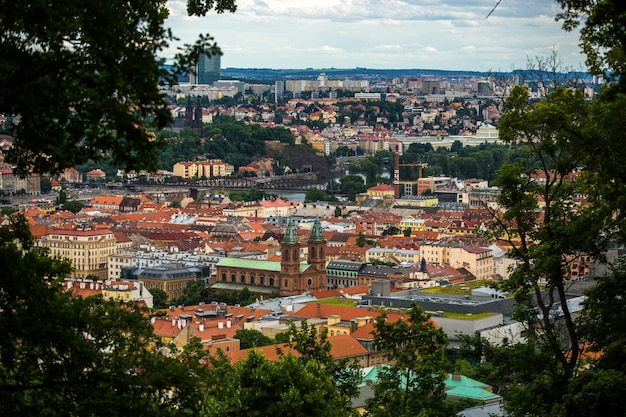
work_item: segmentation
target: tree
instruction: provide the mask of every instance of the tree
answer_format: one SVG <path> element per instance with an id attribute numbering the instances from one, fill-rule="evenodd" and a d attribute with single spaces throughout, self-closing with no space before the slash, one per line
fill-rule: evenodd
<path id="1" fill-rule="evenodd" d="M 301 354 L 300 360 L 307 362 L 312 361 L 322 365 L 343 397 L 345 402 L 349 404 L 349 399 L 357 397 L 359 393 L 358 386 L 362 379 L 359 366 L 357 360 L 351 361 L 347 358 L 336 361 L 331 354 L 332 345 L 328 337 L 328 328 L 319 329 L 313 325 L 309 325 L 306 320 L 301 320 L 299 329 L 294 321 L 288 321 L 288 329 L 289 344 L 294 350 Z"/>
<path id="2" fill-rule="evenodd" d="M 179 358 L 171 356 L 154 334 L 146 311 L 132 303 L 121 305 L 119 301 L 105 300 L 101 297 L 75 298 L 70 291 L 65 291 L 62 280 L 71 270 L 70 261 L 49 257 L 47 249 L 35 247 L 25 218 L 19 216 L 11 218 L 11 224 L 0 229 L 0 262 L 5 270 L 0 276 L 0 330 L 4 336 L 0 340 L 0 414 L 23 416 L 40 414 L 65 416 L 70 415 L 119 415 L 130 414 L 142 416 L 159 415 L 180 416 L 199 412 L 203 369 L 199 366 L 202 353 Z"/>
<path id="3" fill-rule="evenodd" d="M 428 315 L 419 307 L 414 304 L 407 312 L 408 316 L 406 320 L 401 318 L 394 322 L 388 322 L 386 313 L 382 312 L 375 320 L 373 333 L 376 349 L 387 353 L 387 357 L 392 365 L 380 369 L 377 383 L 374 388 L 374 396 L 367 401 L 368 414 L 375 417 L 394 416 L 454 416 L 452 409 L 446 401 L 444 386 L 446 364 L 444 350 L 447 343 L 447 337 L 441 329 L 437 328 Z"/>
<path id="4" fill-rule="evenodd" d="M 84 205 L 81 201 L 77 200 L 69 200 L 71 201 L 67 201 L 62 205 L 62 209 L 65 210 L 72 211 L 70 212 L 76 213 L 80 212 L 84 207 Z"/>
<path id="5" fill-rule="evenodd" d="M 0 64 L 0 113 L 19 116 L 10 127 L 15 135 L 13 145 L 6 155 L 6 161 L 17 166 L 16 173 L 25 174 L 32 168 L 36 173 L 56 173 L 67 167 L 75 166 L 90 159 L 98 160 L 110 152 L 114 164 L 130 169 L 142 167 L 151 170 L 156 170 L 156 150 L 159 143 L 151 140 L 148 130 L 153 127 L 161 129 L 171 120 L 171 114 L 158 87 L 159 83 L 174 82 L 176 75 L 190 67 L 202 51 L 213 54 L 222 53 L 209 35 L 201 36 L 194 45 L 187 45 L 183 54 L 179 52 L 173 74 L 163 68 L 164 59 L 158 56 L 176 37 L 163 26 L 168 14 L 165 0 L 136 3 L 113 0 L 105 3 L 71 2 L 62 7 L 51 8 L 48 4 L 19 1 L 2 1 L 0 9 L 0 55 L 4 58 Z M 236 10 L 234 0 L 202 0 L 188 3 L 188 14 L 202 17 L 211 10 L 221 13 Z"/>
<path id="6" fill-rule="evenodd" d="M 395 226 L 389 226 L 383 231 L 382 236 L 393 236 L 397 235 L 401 233 L 401 229 L 399 227 Z"/>
<path id="7" fill-rule="evenodd" d="M 45 176 L 41 176 L 40 179 L 40 189 L 42 193 L 47 193 L 51 191 L 52 189 L 52 184 L 50 178 L 49 178 Z"/>
<path id="8" fill-rule="evenodd" d="M 59 192 L 59 194 L 57 200 L 57 204 L 64 204 L 67 200 L 67 194 L 62 188 Z"/>
<path id="9" fill-rule="evenodd" d="M 240 349 L 246 349 L 265 346 L 272 344 L 272 340 L 261 332 L 257 330 L 240 329 L 236 331 L 234 337 L 240 341 Z"/>
<path id="10" fill-rule="evenodd" d="M 356 240 L 356 245 L 359 247 L 364 247 L 366 243 L 367 239 L 365 234 L 361 231 L 357 233 Z"/>
<path id="11" fill-rule="evenodd" d="M 323 190 L 313 187 L 307 189 L 305 196 L 304 203 L 308 203 L 320 201 L 336 202 L 338 200 L 334 195 L 330 194 Z"/>
<path id="12" fill-rule="evenodd" d="M 623 365 L 626 357 L 623 347 L 626 342 L 626 328 L 625 313 L 622 301 L 626 294 L 626 264 L 621 260 L 610 268 L 610 273 L 597 279 L 597 285 L 588 290 L 583 312 L 578 319 L 581 340 L 585 349 L 583 353 L 584 365 L 587 369 L 578 376 L 570 385 L 568 391 L 563 400 L 569 416 L 582 416 L 607 414 L 616 415 L 622 414 L 626 406 L 626 370 Z"/>
<path id="13" fill-rule="evenodd" d="M 493 226 L 497 236 L 505 238 L 511 245 L 511 256 L 518 261 L 518 267 L 504 287 L 514 293 L 520 308 L 518 318 L 526 324 L 530 343 L 549 364 L 541 373 L 528 376 L 523 394 L 511 399 L 510 406 L 518 413 L 559 414 L 561 405 L 559 401 L 571 380 L 577 375 L 580 341 L 568 304 L 565 290 L 566 280 L 565 274 L 569 267 L 581 254 L 599 255 L 598 237 L 601 233 L 603 220 L 597 216 L 596 210 L 575 205 L 575 196 L 582 190 L 573 174 L 583 161 L 576 143 L 579 139 L 580 121 L 587 117 L 589 109 L 580 91 L 557 88 L 542 101 L 532 104 L 528 102 L 528 94 L 525 88 L 515 87 L 505 103 L 507 109 L 500 121 L 501 136 L 505 141 L 516 142 L 528 152 L 525 160 L 503 165 L 496 180 L 501 189 L 498 201 L 504 211 L 494 214 Z M 532 401 L 533 396 L 545 401 Z M 553 314 L 557 307 L 561 314 Z"/>
<path id="14" fill-rule="evenodd" d="M 313 360 L 304 362 L 290 354 L 283 355 L 276 361 L 268 361 L 260 351 L 251 350 L 246 359 L 233 366 L 224 364 L 218 368 L 222 377 L 220 386 L 206 395 L 204 415 L 213 416 L 236 417 L 244 415 L 253 417 L 314 416 L 344 417 L 350 414 L 350 405 L 338 391 L 323 365 Z"/>
<path id="15" fill-rule="evenodd" d="M 153 297 L 153 308 L 158 309 L 163 309 L 168 307 L 168 297 L 167 293 L 163 290 L 159 288 L 151 288 L 149 291 Z"/>
<path id="16" fill-rule="evenodd" d="M 350 201 L 354 201 L 357 195 L 366 191 L 366 187 L 364 181 L 362 177 L 358 175 L 349 175 L 341 177 L 340 182 L 340 188 L 341 192 L 347 195 L 347 197 Z"/>
<path id="17" fill-rule="evenodd" d="M 620 0 L 609 0 L 600 2 L 589 0 L 556 0 L 564 10 L 556 16 L 563 22 L 563 29 L 571 31 L 581 26 L 580 36 L 582 51 L 586 56 L 586 62 L 592 74 L 607 76 L 617 82 L 616 88 L 624 92 L 626 85 L 623 76 L 626 72 L 626 29 L 622 20 L 626 14 L 626 6 Z"/>

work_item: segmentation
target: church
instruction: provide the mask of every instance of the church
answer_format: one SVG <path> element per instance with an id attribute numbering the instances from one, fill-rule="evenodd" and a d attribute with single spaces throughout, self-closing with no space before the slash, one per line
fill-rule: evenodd
<path id="1" fill-rule="evenodd" d="M 252 292 L 260 294 L 269 294 L 277 291 L 282 296 L 300 295 L 306 292 L 326 289 L 326 261 L 325 257 L 326 243 L 319 218 L 315 219 L 310 235 L 306 243 L 308 251 L 307 259 L 303 260 L 300 256 L 302 245 L 298 238 L 293 220 L 290 218 L 280 245 L 281 249 L 281 261 L 258 260 L 229 257 L 222 258 L 216 265 L 216 273 L 211 288 L 232 291 L 239 291 L 246 287 Z"/>

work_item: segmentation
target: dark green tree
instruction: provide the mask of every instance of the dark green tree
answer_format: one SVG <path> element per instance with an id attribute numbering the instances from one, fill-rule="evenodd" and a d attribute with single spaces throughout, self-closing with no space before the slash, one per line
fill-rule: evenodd
<path id="1" fill-rule="evenodd" d="M 62 204 L 62 210 L 67 210 L 76 213 L 80 212 L 84 207 L 84 203 L 78 200 L 69 200 Z"/>
<path id="2" fill-rule="evenodd" d="M 308 203 L 320 201 L 336 202 L 338 200 L 334 195 L 330 194 L 323 190 L 314 187 L 310 187 L 312 188 L 307 189 L 305 196 L 304 203 Z"/>
<path id="3" fill-rule="evenodd" d="M 19 116 L 19 122 L 10 126 L 15 136 L 13 145 L 6 156 L 6 161 L 15 165 L 18 173 L 27 173 L 32 168 L 37 173 L 55 173 L 66 167 L 75 166 L 90 159 L 95 160 L 110 152 L 113 163 L 130 169 L 140 167 L 156 170 L 156 150 L 159 143 L 151 140 L 148 129 L 152 127 L 162 128 L 171 120 L 171 114 L 158 87 L 159 83 L 174 81 L 176 77 L 161 67 L 165 60 L 158 55 L 177 38 L 164 26 L 168 11 L 164 0 L 135 3 L 113 0 L 105 3 L 71 2 L 62 7 L 51 7 L 47 4 L 27 1 L 3 1 L 0 8 L 0 56 L 4 57 L 0 66 L 0 113 Z M 216 55 L 221 52 L 209 35 L 201 36 L 194 46 L 188 45 L 185 52 L 177 55 L 176 69 L 183 71 L 190 67 L 202 50 Z M 213 10 L 219 13 L 236 10 L 234 0 L 200 1 L 187 3 L 189 15 L 202 16 Z"/>
<path id="4" fill-rule="evenodd" d="M 234 365 L 222 364 L 218 369 L 222 377 L 221 384 L 206 394 L 203 415 L 211 417 L 238 417 L 244 415 L 253 417 L 312 416 L 344 417 L 350 415 L 350 404 L 335 386 L 323 365 L 314 360 L 303 361 L 290 354 L 285 355 L 273 362 L 266 359 L 260 351 L 251 350 L 246 359 Z"/>
<path id="5" fill-rule="evenodd" d="M 296 351 L 302 355 L 299 359 L 305 362 L 311 361 L 323 365 L 327 373 L 331 378 L 346 402 L 349 403 L 350 398 L 356 398 L 359 392 L 358 387 L 362 379 L 359 366 L 357 361 L 352 361 L 347 358 L 336 361 L 331 354 L 332 345 L 328 337 L 328 328 L 325 327 L 320 329 L 313 325 L 309 325 L 307 321 L 302 320 L 299 327 L 292 321 L 288 322 L 289 329 L 288 333 L 289 337 L 289 345 Z"/>
<path id="6" fill-rule="evenodd" d="M 340 178 L 340 191 L 345 194 L 350 201 L 354 201 L 357 195 L 366 191 L 366 187 L 364 181 L 362 177 L 358 175 L 347 175 Z"/>
<path id="7" fill-rule="evenodd" d="M 45 176 L 41 176 L 40 179 L 40 189 L 42 193 L 47 193 L 51 191 L 52 189 L 52 184 L 50 178 Z"/>
<path id="8" fill-rule="evenodd" d="M 372 398 L 367 401 L 368 415 L 377 417 L 392 416 L 453 416 L 454 412 L 446 399 L 444 383 L 447 365 L 444 349 L 448 342 L 445 333 L 435 325 L 419 306 L 413 305 L 407 312 L 407 319 L 400 319 L 394 322 L 388 322 L 386 313 L 379 314 L 374 324 L 373 334 L 377 350 L 386 352 L 391 365 L 380 369 Z"/>
<path id="9" fill-rule="evenodd" d="M 530 378 L 525 383 L 517 379 L 522 390 L 516 390 L 509 403 L 510 408 L 520 414 L 542 414 L 559 415 L 562 411 L 561 399 L 570 381 L 578 374 L 580 341 L 573 318 L 568 306 L 565 288 L 569 262 L 584 253 L 598 256 L 599 250 L 597 237 L 601 234 L 603 220 L 597 216 L 596 210 L 574 205 L 575 197 L 582 190 L 573 174 L 582 162 L 582 156 L 575 144 L 578 140 L 582 120 L 588 117 L 589 108 L 581 92 L 560 87 L 553 91 L 542 101 L 532 104 L 528 100 L 528 92 L 523 88 L 515 88 L 505 102 L 507 109 L 500 121 L 501 138 L 507 141 L 516 142 L 527 151 L 525 160 L 502 166 L 497 181 L 502 190 L 498 201 L 505 212 L 495 213 L 493 225 L 498 236 L 506 238 L 511 244 L 511 256 L 517 260 L 519 267 L 504 286 L 515 294 L 521 314 L 517 317 L 527 325 L 529 345 L 537 350 L 536 356 L 547 366 L 538 374 L 524 374 Z M 538 173 L 545 181 L 536 181 Z M 558 316 L 553 313 L 556 308 L 562 313 Z"/>
<path id="10" fill-rule="evenodd" d="M 153 308 L 158 309 L 163 309 L 168 307 L 168 297 L 167 293 L 163 290 L 159 288 L 152 288 L 149 290 L 153 297 Z"/>
<path id="11" fill-rule="evenodd" d="M 130 303 L 122 306 L 119 301 L 105 300 L 101 297 L 75 298 L 70 291 L 64 291 L 63 278 L 71 272 L 70 261 L 49 257 L 46 249 L 35 247 L 25 219 L 19 216 L 12 219 L 11 225 L 0 228 L 0 264 L 6 269 L 0 276 L 0 330 L 4 336 L 0 340 L 0 414 L 5 415 L 27 416 L 44 414 L 49 416 L 86 415 L 103 416 L 132 414 L 141 416 L 160 415 L 181 416 L 199 412 L 203 379 L 200 359 L 204 354 L 176 358 L 168 353 L 155 336 L 146 311 Z"/>
<path id="12" fill-rule="evenodd" d="M 365 235 L 362 231 L 361 231 L 357 233 L 356 238 L 356 242 L 357 246 L 362 247 L 364 247 L 367 242 L 367 239 Z"/>
<path id="13" fill-rule="evenodd" d="M 272 344 L 272 340 L 261 332 L 257 330 L 240 329 L 236 331 L 234 337 L 240 341 L 240 349 L 246 349 L 265 346 Z"/>

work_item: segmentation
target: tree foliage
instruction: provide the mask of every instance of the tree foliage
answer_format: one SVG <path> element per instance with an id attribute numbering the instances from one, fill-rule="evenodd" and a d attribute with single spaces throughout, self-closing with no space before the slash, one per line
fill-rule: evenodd
<path id="1" fill-rule="evenodd" d="M 245 124 L 228 116 L 216 116 L 211 124 L 204 127 L 205 139 L 201 139 L 196 131 L 186 127 L 176 134 L 169 130 L 160 131 L 156 136 L 164 142 L 158 157 L 159 168 L 171 170 L 173 165 L 178 162 L 195 160 L 199 158 L 210 159 L 220 159 L 235 166 L 235 168 L 249 164 L 256 158 L 272 156 L 267 154 L 266 142 L 276 140 L 282 143 L 293 144 L 294 138 L 290 131 L 283 127 L 266 127 L 255 124 Z"/>
<path id="2" fill-rule="evenodd" d="M 332 345 L 328 337 L 328 328 L 319 329 L 313 325 L 309 325 L 307 321 L 302 320 L 298 329 L 295 322 L 291 321 L 288 323 L 289 329 L 287 333 L 289 340 L 288 344 L 296 351 L 301 354 L 300 360 L 307 362 L 312 361 L 323 365 L 327 373 L 331 378 L 347 404 L 350 398 L 355 398 L 358 394 L 358 386 L 362 378 L 357 361 L 352 361 L 346 358 L 336 361 L 331 354 Z"/>
<path id="3" fill-rule="evenodd" d="M 420 307 L 414 305 L 407 312 L 408 316 L 406 320 L 402 318 L 394 322 L 388 321 L 386 313 L 380 313 L 375 322 L 373 334 L 377 350 L 385 352 L 392 365 L 380 369 L 373 397 L 367 401 L 368 414 L 375 417 L 394 416 L 454 416 L 451 406 L 446 401 L 444 386 L 446 363 L 444 352 L 447 341 L 445 333 L 436 327 L 429 317 Z"/>
<path id="4" fill-rule="evenodd" d="M 156 170 L 156 143 L 150 139 L 148 128 L 164 128 L 172 116 L 158 88 L 159 83 L 173 81 L 176 76 L 163 70 L 164 59 L 158 56 L 175 38 L 172 32 L 163 26 L 168 13 L 165 0 L 133 2 L 113 0 L 103 3 L 85 1 L 71 2 L 61 7 L 51 7 L 46 3 L 26 1 L 3 1 L 0 8 L 0 54 L 3 58 L 0 64 L 0 112 L 13 117 L 9 127 L 15 135 L 14 142 L 6 157 L 7 162 L 17 165 L 17 172 L 56 173 L 66 167 L 72 167 L 90 159 L 95 160 L 110 152 L 114 164 L 131 169 L 141 167 Z M 178 54 L 176 68 L 181 71 L 186 70 L 202 50 L 215 55 L 221 53 L 209 35 L 202 35 L 194 45 L 186 45 L 186 50 Z M 235 10 L 234 0 L 202 0 L 188 2 L 188 13 L 200 16 L 214 10 L 218 13 Z"/>
<path id="5" fill-rule="evenodd" d="M 290 354 L 281 356 L 277 361 L 268 361 L 262 353 L 252 349 L 246 359 L 234 365 L 223 364 L 219 369 L 222 376 L 221 385 L 206 395 L 204 415 L 217 417 L 228 416 L 238 417 L 243 415 L 255 417 L 308 416 L 349 416 L 349 409 L 344 397 L 339 392 L 322 364 L 314 360 L 302 361 Z"/>
<path id="6" fill-rule="evenodd" d="M 0 229 L 0 262 L 5 271 L 0 277 L 0 330 L 3 336 L 0 341 L 0 413 L 4 415 L 119 415 L 130 414 L 142 416 L 155 415 L 185 415 L 198 412 L 200 407 L 199 386 L 203 380 L 194 376 L 202 373 L 197 356 L 191 355 L 178 359 L 161 353 L 160 343 L 154 335 L 145 311 L 132 304 L 120 305 L 119 301 L 105 300 L 101 297 L 75 298 L 70 291 L 64 291 L 61 280 L 71 271 L 70 261 L 49 257 L 46 249 L 33 247 L 34 241 L 23 218 L 17 217 L 11 225 Z"/>

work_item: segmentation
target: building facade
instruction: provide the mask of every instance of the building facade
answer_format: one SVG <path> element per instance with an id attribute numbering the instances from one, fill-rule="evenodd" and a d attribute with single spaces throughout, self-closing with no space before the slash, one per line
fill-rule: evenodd
<path id="1" fill-rule="evenodd" d="M 255 293 L 266 294 L 277 292 L 282 296 L 298 295 L 310 291 L 326 289 L 326 243 L 320 221 L 316 218 L 309 238 L 306 245 L 308 249 L 307 259 L 303 261 L 300 256 L 302 247 L 296 232 L 295 224 L 290 217 L 281 245 L 281 261 L 256 260 L 227 257 L 220 260 L 216 266 L 215 282 L 211 286 L 216 289 L 222 289 L 230 291 L 237 291 L 246 288 Z"/>
<path id="2" fill-rule="evenodd" d="M 116 252 L 116 240 L 113 232 L 107 229 L 85 230 L 73 230 L 57 229 L 42 238 L 40 242 L 41 246 L 49 248 L 51 256 L 60 256 L 70 260 L 74 269 L 71 278 L 86 278 L 90 276 L 95 276 L 102 280 L 107 279 L 107 263 L 108 257 Z"/>
<path id="3" fill-rule="evenodd" d="M 221 63 L 221 55 L 210 55 L 205 53 L 200 55 L 195 72 L 195 82 L 192 84 L 200 84 L 211 85 L 220 79 Z"/>

